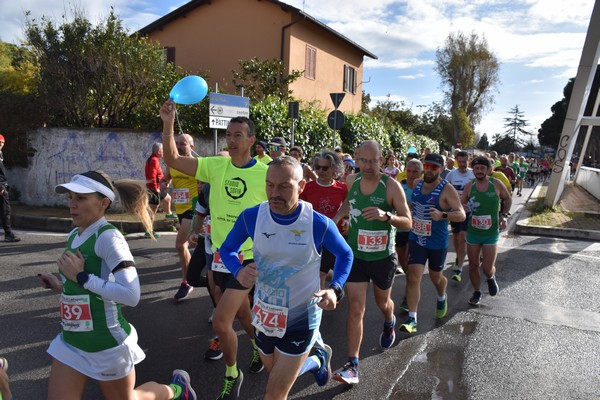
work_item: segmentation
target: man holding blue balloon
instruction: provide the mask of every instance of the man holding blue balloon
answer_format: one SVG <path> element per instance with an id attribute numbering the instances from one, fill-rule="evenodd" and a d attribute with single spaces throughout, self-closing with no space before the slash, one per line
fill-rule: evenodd
<path id="1" fill-rule="evenodd" d="M 214 263 L 220 261 L 219 249 L 242 211 L 267 200 L 265 187 L 267 166 L 251 157 L 251 150 L 256 140 L 255 124 L 247 117 L 237 117 L 230 120 L 226 132 L 226 140 L 230 158 L 218 157 L 199 158 L 180 156 L 175 148 L 174 131 L 174 123 L 176 116 L 176 97 L 172 95 L 161 107 L 160 113 L 163 124 L 163 135 L 164 157 L 166 164 L 201 181 L 210 183 L 211 187 L 210 201 L 211 207 L 211 234 L 214 255 L 213 272 L 216 269 Z M 238 397 L 243 377 L 242 372 L 236 364 L 238 341 L 232 325 L 236 315 L 248 333 L 247 325 L 251 327 L 251 313 L 248 295 L 250 290 L 239 283 L 225 268 L 223 272 L 215 272 L 215 283 L 221 287 L 224 294 L 217 305 L 212 325 L 219 339 L 226 363 L 226 369 L 224 386 L 218 398 L 223 399 Z M 241 247 L 239 256 L 244 266 L 253 262 L 252 242 L 249 238 Z M 260 372 L 263 368 L 252 333 L 251 340 L 254 350 L 250 368 L 250 372 Z"/>

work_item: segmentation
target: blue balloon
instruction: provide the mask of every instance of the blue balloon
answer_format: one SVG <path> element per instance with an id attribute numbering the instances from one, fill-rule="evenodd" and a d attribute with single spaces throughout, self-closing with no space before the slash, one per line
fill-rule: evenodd
<path id="1" fill-rule="evenodd" d="M 181 79 L 175 84 L 170 93 L 169 96 L 175 103 L 180 104 L 189 105 L 194 104 L 202 100 L 206 95 L 208 91 L 208 87 L 206 81 L 201 77 L 193 75 Z"/>

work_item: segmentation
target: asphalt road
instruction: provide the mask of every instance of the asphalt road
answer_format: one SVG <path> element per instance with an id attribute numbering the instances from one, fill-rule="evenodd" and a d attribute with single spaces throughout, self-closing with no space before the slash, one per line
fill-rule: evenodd
<path id="1" fill-rule="evenodd" d="M 385 352 L 378 349 L 378 339 L 384 321 L 369 292 L 363 344 L 361 351 L 361 384 L 351 387 L 332 382 L 322 388 L 315 385 L 312 376 L 300 377 L 289 396 L 295 399 L 571 399 L 600 398 L 600 290 L 600 245 L 596 243 L 504 234 L 501 241 L 501 251 L 497 262 L 500 293 L 493 299 L 485 293 L 481 308 L 473 308 L 466 304 L 472 290 L 467 278 L 461 284 L 451 281 L 448 289 L 449 313 L 441 322 L 434 318 L 435 292 L 427 276 L 423 278 L 419 316 L 419 333 L 413 336 L 398 332 L 395 347 Z M 200 399 L 215 399 L 221 387 L 224 361 L 207 362 L 202 358 L 212 334 L 208 320 L 212 306 L 205 289 L 197 288 L 185 302 L 175 304 L 172 299 L 179 283 L 173 236 L 164 234 L 155 242 L 135 234 L 127 237 L 136 260 L 142 286 L 142 299 L 137 307 L 124 309 L 125 315 L 138 331 L 139 342 L 148 357 L 136 367 L 138 384 L 149 380 L 168 382 L 172 369 L 187 369 Z M 44 399 L 51 360 L 44 350 L 59 331 L 58 297 L 38 286 L 37 273 L 56 271 L 55 261 L 65 246 L 64 236 L 31 231 L 22 233 L 23 241 L 15 244 L 0 243 L 0 355 L 9 359 L 11 384 L 16 399 Z M 346 360 L 345 330 L 347 301 L 342 301 L 337 311 L 324 313 L 322 336 L 333 348 L 332 368 L 339 369 Z M 268 376 L 263 372 L 257 375 L 246 373 L 241 398 L 260 398 Z M 246 372 L 250 358 L 250 343 L 237 322 L 240 342 L 239 365 Z M 397 276 L 392 293 L 398 307 L 405 287 L 404 276 Z M 89 383 L 84 399 L 102 399 L 96 383 Z M 520 204 L 514 204 L 513 214 L 517 215 Z M 524 203 L 524 198 L 515 198 L 516 203 Z M 450 252 L 447 261 L 454 260 L 454 254 Z"/>

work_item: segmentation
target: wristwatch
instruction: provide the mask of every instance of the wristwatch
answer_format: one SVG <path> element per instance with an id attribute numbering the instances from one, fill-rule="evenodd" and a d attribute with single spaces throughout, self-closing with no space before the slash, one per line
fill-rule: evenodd
<path id="1" fill-rule="evenodd" d="M 389 222 L 391 219 L 393 215 L 392 212 L 388 211 L 387 210 L 386 215 L 387 219 L 383 222 Z"/>
<path id="2" fill-rule="evenodd" d="M 442 212 L 442 219 L 448 219 L 448 213 L 446 212 Z"/>
<path id="3" fill-rule="evenodd" d="M 331 285 L 330 289 L 333 289 L 337 299 L 337 303 L 338 302 L 344 297 L 344 292 L 342 288 L 336 285 L 332 286 Z"/>
<path id="4" fill-rule="evenodd" d="M 79 272 L 76 276 L 77 283 L 82 287 L 84 287 L 85 284 L 89 279 L 90 274 L 88 272 L 82 271 L 83 272 Z"/>

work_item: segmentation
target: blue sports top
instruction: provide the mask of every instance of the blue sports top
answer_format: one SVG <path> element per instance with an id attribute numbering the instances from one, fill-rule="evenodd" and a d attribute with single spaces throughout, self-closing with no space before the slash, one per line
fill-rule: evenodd
<path id="1" fill-rule="evenodd" d="M 448 220 L 432 221 L 430 214 L 431 207 L 442 211 L 439 200 L 441 192 L 448 182 L 446 180 L 442 180 L 431 193 L 426 194 L 422 194 L 421 191 L 424 181 L 422 179 L 414 189 L 411 197 L 413 209 L 412 215 L 413 219 L 413 225 L 408 239 L 416 241 L 421 246 L 430 249 L 443 249 L 448 247 Z"/>

